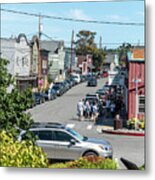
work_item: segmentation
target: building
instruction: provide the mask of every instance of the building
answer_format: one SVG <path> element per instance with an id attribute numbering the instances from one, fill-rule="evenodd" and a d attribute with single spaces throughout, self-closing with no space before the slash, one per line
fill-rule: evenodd
<path id="1" fill-rule="evenodd" d="M 1 57 L 8 60 L 9 62 L 8 66 L 7 67 L 8 71 L 11 75 L 15 77 L 16 83 L 19 89 L 22 90 L 26 89 L 26 88 L 35 86 L 36 84 L 36 76 L 33 76 L 33 74 L 31 74 L 31 50 L 30 43 L 29 43 L 25 34 L 18 34 L 20 35 L 16 38 L 2 38 L 0 39 L 1 49 Z"/>
<path id="2" fill-rule="evenodd" d="M 75 49 L 67 48 L 65 48 L 65 58 L 64 67 L 66 72 L 69 71 L 70 73 L 70 70 L 75 70 L 77 66 L 77 60 L 76 53 Z"/>
<path id="3" fill-rule="evenodd" d="M 41 49 L 44 50 L 48 51 L 48 77 L 54 81 L 57 80 L 57 81 L 61 79 L 63 79 L 65 78 L 64 65 L 65 53 L 64 46 L 64 42 L 62 41 L 50 41 L 42 40 L 41 43 Z"/>
<path id="4" fill-rule="evenodd" d="M 110 69 L 110 66 L 113 61 L 114 63 L 115 55 L 115 54 L 109 52 L 109 53 L 106 54 L 105 60 L 103 66 L 104 69 Z"/>
<path id="5" fill-rule="evenodd" d="M 145 64 L 144 51 L 144 47 L 135 47 L 128 52 L 128 119 L 133 118 L 131 117 L 144 118 L 145 114 Z"/>
<path id="6" fill-rule="evenodd" d="M 78 56 L 77 57 L 77 66 L 81 71 L 82 74 L 85 75 L 89 73 L 90 71 L 91 73 L 94 68 L 93 63 L 93 59 L 92 55 L 88 55 L 84 56 L 85 55 L 80 55 Z"/>

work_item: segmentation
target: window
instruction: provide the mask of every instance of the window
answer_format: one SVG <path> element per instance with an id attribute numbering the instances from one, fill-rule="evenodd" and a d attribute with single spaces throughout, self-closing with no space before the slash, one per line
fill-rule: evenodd
<path id="1" fill-rule="evenodd" d="M 24 135 L 23 133 L 22 140 L 29 140 L 33 138 L 39 139 L 38 138 L 38 131 L 27 131 Z"/>
<path id="2" fill-rule="evenodd" d="M 64 132 L 60 131 L 56 131 L 52 132 L 54 133 L 54 140 L 57 141 L 69 142 L 72 138 L 73 140 L 72 136 L 71 136 L 68 134 Z"/>
<path id="3" fill-rule="evenodd" d="M 44 131 L 39 131 L 39 139 L 42 140 L 51 141 L 52 139 L 52 132 L 50 131 L 46 131 L 42 130 Z"/>
<path id="4" fill-rule="evenodd" d="M 138 100 L 139 106 L 138 105 L 139 111 L 139 113 L 145 113 L 145 96 L 144 95 L 140 95 Z"/>

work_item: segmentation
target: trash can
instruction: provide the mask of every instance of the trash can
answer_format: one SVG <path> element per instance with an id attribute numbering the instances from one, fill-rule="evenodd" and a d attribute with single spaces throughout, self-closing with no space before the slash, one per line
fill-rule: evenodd
<path id="1" fill-rule="evenodd" d="M 116 117 L 114 121 L 114 130 L 121 129 L 122 129 L 122 122 L 119 115 L 116 115 Z"/>

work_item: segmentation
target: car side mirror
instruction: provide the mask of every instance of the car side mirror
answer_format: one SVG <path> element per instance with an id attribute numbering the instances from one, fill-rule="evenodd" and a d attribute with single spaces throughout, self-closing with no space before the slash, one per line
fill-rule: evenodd
<path id="1" fill-rule="evenodd" d="M 76 144 L 76 140 L 75 139 L 71 139 L 70 142 L 71 145 L 75 145 Z"/>

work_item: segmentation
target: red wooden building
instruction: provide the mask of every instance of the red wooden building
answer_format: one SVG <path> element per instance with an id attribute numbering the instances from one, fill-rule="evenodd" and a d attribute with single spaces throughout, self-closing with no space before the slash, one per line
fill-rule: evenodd
<path id="1" fill-rule="evenodd" d="M 144 51 L 144 47 L 139 47 L 137 48 L 133 48 L 128 54 L 128 63 L 129 61 L 128 68 L 128 119 L 135 117 L 140 118 L 138 119 L 144 118 L 145 112 L 145 68 Z"/>

